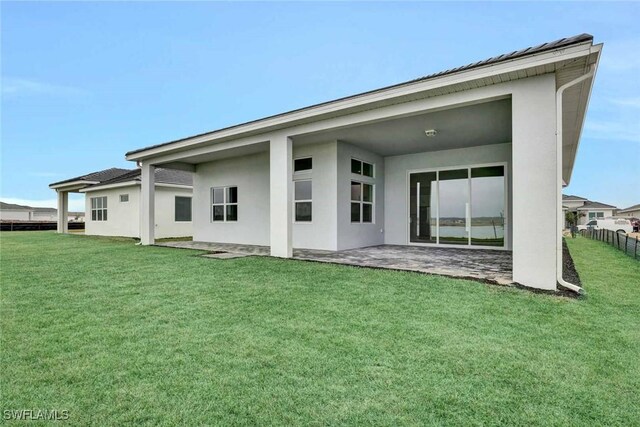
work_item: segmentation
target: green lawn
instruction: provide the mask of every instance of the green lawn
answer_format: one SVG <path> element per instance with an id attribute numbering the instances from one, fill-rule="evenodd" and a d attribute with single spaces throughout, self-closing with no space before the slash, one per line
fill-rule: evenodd
<path id="1" fill-rule="evenodd" d="M 285 424 L 376 425 L 639 425 L 640 416 L 640 263 L 601 243 L 580 238 L 568 242 L 588 295 L 581 299 L 565 298 L 441 277 L 256 257 L 228 260 L 205 259 L 188 250 L 135 246 L 131 241 L 41 232 L 1 233 L 1 411 L 15 409 L 68 410 L 71 424 L 116 425 L 281 425 Z"/>

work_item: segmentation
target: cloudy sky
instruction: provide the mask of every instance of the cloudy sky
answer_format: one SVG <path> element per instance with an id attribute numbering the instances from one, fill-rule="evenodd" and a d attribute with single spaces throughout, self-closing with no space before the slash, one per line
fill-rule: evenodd
<path id="1" fill-rule="evenodd" d="M 586 32 L 605 45 L 571 185 L 566 192 L 622 207 L 640 202 L 640 29 L 640 3 L 263 3 L 67 2 L 1 3 L 1 91 L 1 200 L 40 206 L 55 206 L 53 192 L 46 187 L 51 182 L 110 167 L 135 167 L 123 159 L 126 151 L 403 81 L 544 42 Z M 71 209 L 83 209 L 77 196 L 71 203 Z"/>

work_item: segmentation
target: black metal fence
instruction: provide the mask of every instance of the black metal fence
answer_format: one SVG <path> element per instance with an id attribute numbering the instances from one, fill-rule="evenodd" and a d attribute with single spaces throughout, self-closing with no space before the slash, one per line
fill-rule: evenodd
<path id="1" fill-rule="evenodd" d="M 0 224 L 0 231 L 32 231 L 55 230 L 57 229 L 57 222 L 33 221 L 11 221 L 3 220 Z M 68 230 L 85 230 L 85 222 L 68 222 Z"/>
<path id="2" fill-rule="evenodd" d="M 635 237 L 609 230 L 599 229 L 601 230 L 588 229 L 580 231 L 582 236 L 601 241 L 617 248 L 638 261 L 640 258 L 640 239 Z"/>

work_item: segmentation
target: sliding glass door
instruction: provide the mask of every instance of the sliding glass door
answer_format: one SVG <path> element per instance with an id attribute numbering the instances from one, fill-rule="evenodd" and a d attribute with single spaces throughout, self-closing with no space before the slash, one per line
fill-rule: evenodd
<path id="1" fill-rule="evenodd" d="M 505 165 L 488 166 L 418 172 L 409 174 L 409 243 L 423 244 L 463 245 L 504 247 L 505 231 Z"/>

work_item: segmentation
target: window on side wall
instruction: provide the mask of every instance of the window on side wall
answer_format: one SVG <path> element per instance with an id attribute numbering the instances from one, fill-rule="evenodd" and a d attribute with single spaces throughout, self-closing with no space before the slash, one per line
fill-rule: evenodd
<path id="1" fill-rule="evenodd" d="M 188 222 L 192 220 L 192 197 L 175 196 L 175 222 Z"/>
<path id="2" fill-rule="evenodd" d="M 101 197 L 94 197 L 90 198 L 91 208 L 91 221 L 107 221 L 107 199 L 106 195 Z"/>
<path id="3" fill-rule="evenodd" d="M 122 194 L 120 195 L 119 196 L 120 202 L 129 202 L 129 194 Z"/>
<path id="4" fill-rule="evenodd" d="M 238 219 L 238 190 L 236 186 L 230 186 L 228 187 L 216 187 L 212 188 L 212 222 L 236 222 Z"/>
<path id="5" fill-rule="evenodd" d="M 294 159 L 294 173 L 303 173 L 310 172 L 312 171 L 313 163 L 312 157 L 306 157 L 302 158 Z"/>
<path id="6" fill-rule="evenodd" d="M 356 181 L 351 181 L 351 206 L 350 215 L 352 223 L 373 223 L 374 207 L 374 185 L 369 184 Z"/>
<path id="7" fill-rule="evenodd" d="M 374 164 L 369 163 L 356 159 L 351 158 L 351 172 L 354 174 L 360 175 L 368 177 L 374 177 Z"/>
<path id="8" fill-rule="evenodd" d="M 294 204 L 295 222 L 312 222 L 312 180 L 300 180 L 294 182 Z"/>

